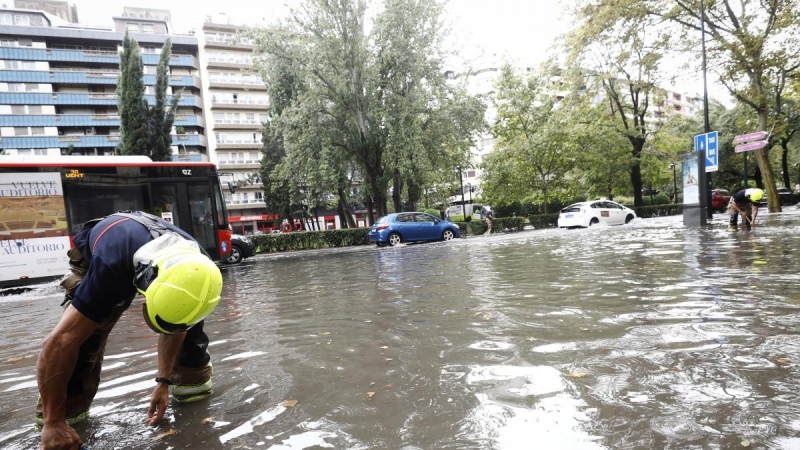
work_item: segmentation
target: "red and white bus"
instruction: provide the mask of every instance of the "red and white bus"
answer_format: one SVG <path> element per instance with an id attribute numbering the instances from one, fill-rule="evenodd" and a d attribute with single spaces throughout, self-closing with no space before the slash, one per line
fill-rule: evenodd
<path id="1" fill-rule="evenodd" d="M 70 247 L 70 240 L 87 221 L 121 211 L 146 211 L 171 222 L 191 234 L 213 258 L 224 262 L 230 251 L 230 227 L 216 167 L 212 163 L 194 162 L 154 162 L 144 156 L 113 156 L 97 157 L 75 156 L 46 157 L 42 156 L 0 156 L 0 287 L 19 286 L 50 280 L 63 275 L 68 269 L 67 251 Z"/>

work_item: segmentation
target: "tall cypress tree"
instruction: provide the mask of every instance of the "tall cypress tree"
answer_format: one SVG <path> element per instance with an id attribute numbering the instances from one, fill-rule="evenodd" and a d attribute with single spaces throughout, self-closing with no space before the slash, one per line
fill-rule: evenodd
<path id="1" fill-rule="evenodd" d="M 119 153 L 123 155 L 150 155 L 148 139 L 148 108 L 144 95 L 145 88 L 143 78 L 143 65 L 139 45 L 135 40 L 130 38 L 126 32 L 123 41 L 123 50 L 120 56 L 120 74 L 117 86 L 117 100 L 120 118 L 120 136 Z"/>
<path id="2" fill-rule="evenodd" d="M 171 55 L 171 39 L 167 38 L 162 49 L 157 69 L 154 106 L 149 109 L 149 134 L 151 154 L 151 158 L 156 161 L 169 161 L 172 157 L 171 142 L 172 144 L 171 132 L 180 95 L 173 93 L 172 100 L 168 109 L 166 105 L 167 89 L 169 78 L 168 68 Z"/>

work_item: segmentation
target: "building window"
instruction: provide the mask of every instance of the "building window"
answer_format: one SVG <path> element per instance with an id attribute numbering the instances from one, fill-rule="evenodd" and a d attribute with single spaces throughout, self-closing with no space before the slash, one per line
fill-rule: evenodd
<path id="1" fill-rule="evenodd" d="M 14 20 L 16 25 L 21 26 L 30 26 L 30 17 L 26 15 L 15 15 Z"/>
<path id="2" fill-rule="evenodd" d="M 13 25 L 13 16 L 10 14 L 0 14 L 0 24 L 5 25 Z"/>
<path id="3" fill-rule="evenodd" d="M 17 136 L 26 136 L 30 134 L 30 131 L 28 127 L 14 127 L 14 135 Z"/>
<path id="4" fill-rule="evenodd" d="M 43 110 L 41 105 L 29 105 L 27 106 L 28 110 L 28 114 L 42 114 Z"/>
<path id="5" fill-rule="evenodd" d="M 137 24 L 128 23 L 127 26 L 127 31 L 132 32 L 139 32 L 139 25 Z"/>
<path id="6" fill-rule="evenodd" d="M 44 127 L 31 127 L 31 135 L 43 135 L 45 134 Z"/>
<path id="7" fill-rule="evenodd" d="M 152 24 L 142 24 L 142 32 L 147 33 L 154 33 L 154 25 Z"/>
<path id="8" fill-rule="evenodd" d="M 11 113 L 14 114 L 25 114 L 25 105 L 11 105 Z"/>
<path id="9" fill-rule="evenodd" d="M 13 69 L 19 69 L 20 67 L 20 61 L 8 60 L 6 60 L 2 63 L 4 63 L 4 68 L 8 70 Z"/>

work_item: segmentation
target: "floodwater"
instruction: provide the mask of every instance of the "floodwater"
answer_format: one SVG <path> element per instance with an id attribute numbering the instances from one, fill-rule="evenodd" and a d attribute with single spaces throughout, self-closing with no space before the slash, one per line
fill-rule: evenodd
<path id="1" fill-rule="evenodd" d="M 636 221 L 629 225 L 578 230 L 543 230 L 390 248 L 365 247 L 281 255 L 260 255 L 225 270 L 224 300 L 207 322 L 214 367 L 214 396 L 193 405 L 172 405 L 164 422 L 156 428 L 143 425 L 156 368 L 156 337 L 142 322 L 138 300 L 123 317 L 109 343 L 100 390 L 86 422 L 76 427 L 90 449 L 501 449 L 800 448 L 800 209 L 761 215 L 755 232 L 728 232 L 723 214 L 703 229 L 684 229 L 680 216 Z M 58 319 L 60 294 L 53 283 L 26 293 L 0 296 L 0 448 L 27 449 L 38 446 L 38 434 L 31 427 L 37 393 L 33 366 L 42 339 Z"/>

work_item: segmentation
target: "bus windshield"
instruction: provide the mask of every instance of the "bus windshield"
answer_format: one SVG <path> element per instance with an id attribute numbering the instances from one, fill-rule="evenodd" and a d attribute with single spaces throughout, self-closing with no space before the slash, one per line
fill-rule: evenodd
<path id="1" fill-rule="evenodd" d="M 0 158 L 0 262 L 1 271 L 0 286 L 16 285 L 63 275 L 67 269 L 66 253 L 71 239 L 87 221 L 121 211 L 145 211 L 172 223 L 191 234 L 213 259 L 224 260 L 230 250 L 230 229 L 216 169 L 212 163 L 157 163 L 137 157 L 102 157 L 89 161 L 77 157 L 49 158 L 34 162 L 29 156 L 22 162 L 6 156 Z"/>

